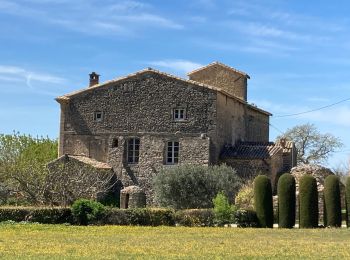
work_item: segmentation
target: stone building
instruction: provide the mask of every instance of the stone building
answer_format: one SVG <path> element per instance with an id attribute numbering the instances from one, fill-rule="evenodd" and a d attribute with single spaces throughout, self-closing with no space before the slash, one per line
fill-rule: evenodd
<path id="1" fill-rule="evenodd" d="M 59 155 L 84 156 L 109 164 L 124 187 L 135 185 L 139 186 L 145 191 L 148 205 L 153 202 L 152 189 L 152 177 L 163 167 L 187 163 L 205 165 L 221 163 L 222 159 L 234 167 L 242 163 L 241 159 L 234 156 L 222 156 L 225 148 L 249 142 L 251 149 L 256 149 L 256 145 L 264 143 L 274 146 L 269 140 L 269 113 L 247 102 L 247 82 L 249 75 L 218 62 L 214 62 L 197 70 L 188 73 L 189 79 L 181 78 L 149 68 L 129 75 L 99 84 L 99 76 L 95 73 L 90 74 L 90 87 L 55 98 L 61 107 L 59 146 Z M 274 174 L 283 168 L 283 163 L 278 165 L 281 169 L 273 170 L 275 161 L 283 161 L 283 148 L 275 148 L 269 156 L 270 162 L 264 158 L 255 158 L 263 162 L 262 166 L 269 175 Z"/>

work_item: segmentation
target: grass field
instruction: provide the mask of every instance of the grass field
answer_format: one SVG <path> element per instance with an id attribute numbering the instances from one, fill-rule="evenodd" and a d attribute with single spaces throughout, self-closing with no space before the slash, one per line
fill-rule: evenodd
<path id="1" fill-rule="evenodd" d="M 344 229 L 293 230 L 265 229 L 213 228 L 160 227 L 134 227 L 112 226 L 90 226 L 86 227 L 78 226 L 26 224 L 1 224 L 0 229 L 0 259 L 41 259 L 45 258 L 50 259 L 103 259 L 164 258 L 168 259 L 175 258 L 209 259 L 216 258 L 287 258 L 332 258 L 336 259 L 345 258 L 350 258 L 350 230 Z"/>

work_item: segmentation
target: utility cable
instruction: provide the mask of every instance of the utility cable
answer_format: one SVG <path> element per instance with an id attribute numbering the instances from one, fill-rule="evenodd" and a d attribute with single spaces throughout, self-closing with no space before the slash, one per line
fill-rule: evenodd
<path id="1" fill-rule="evenodd" d="M 287 117 L 296 116 L 309 113 L 317 111 L 334 106 L 336 105 L 350 100 L 350 98 L 347 98 L 339 101 L 325 106 L 310 110 L 302 112 L 290 114 L 282 115 L 280 115 L 272 116 L 276 118 L 277 117 L 281 118 L 282 117 Z"/>

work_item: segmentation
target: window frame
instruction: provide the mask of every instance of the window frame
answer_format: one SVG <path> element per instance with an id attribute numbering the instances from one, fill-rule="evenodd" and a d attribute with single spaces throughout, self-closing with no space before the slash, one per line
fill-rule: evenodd
<path id="1" fill-rule="evenodd" d="M 136 137 L 132 137 L 127 140 L 127 163 L 133 165 L 133 164 L 137 164 L 139 163 L 140 151 L 140 138 Z"/>
<path id="2" fill-rule="evenodd" d="M 177 140 L 171 140 L 166 142 L 165 160 L 165 164 L 168 165 L 175 165 L 179 163 L 180 146 L 180 142 Z"/>
<path id="3" fill-rule="evenodd" d="M 103 111 L 94 111 L 94 118 L 93 116 L 94 122 L 99 122 L 103 121 L 104 115 Z M 97 116 L 100 115 L 100 117 Z"/>
<path id="4" fill-rule="evenodd" d="M 187 111 L 185 107 L 175 107 L 177 108 L 173 108 L 172 115 L 173 121 L 179 122 L 186 121 L 187 119 Z M 182 112 L 182 117 L 180 116 L 181 114 L 181 110 Z M 179 116 L 176 116 L 177 115 Z"/>

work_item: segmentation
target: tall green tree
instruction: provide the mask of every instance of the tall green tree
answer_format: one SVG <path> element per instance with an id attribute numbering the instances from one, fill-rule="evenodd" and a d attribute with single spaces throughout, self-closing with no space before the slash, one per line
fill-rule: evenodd
<path id="1" fill-rule="evenodd" d="M 321 134 L 314 124 L 306 123 L 308 124 L 299 125 L 287 130 L 283 135 L 278 137 L 278 139 L 283 138 L 293 141 L 296 147 L 297 151 L 297 162 L 306 164 L 313 163 L 322 163 L 326 162 L 330 155 L 343 146 L 343 144 L 340 139 L 329 133 Z"/>
<path id="2" fill-rule="evenodd" d="M 46 175 L 48 174 L 46 164 L 57 157 L 58 142 L 47 137 L 31 137 L 33 136 L 17 133 L 13 133 L 12 135 L 0 134 L 0 181 L 7 190 L 6 197 L 1 199 L 5 202 L 8 196 L 14 195 L 18 198 L 19 197 L 31 204 L 37 204 L 42 202 L 42 197 L 44 189 Z M 6 195 L 1 192 L 2 196 Z"/>

